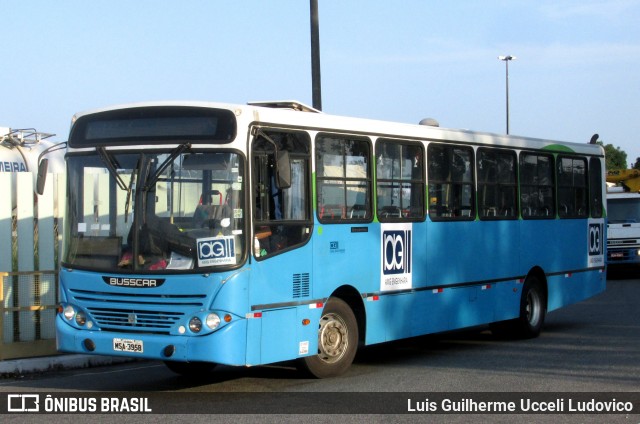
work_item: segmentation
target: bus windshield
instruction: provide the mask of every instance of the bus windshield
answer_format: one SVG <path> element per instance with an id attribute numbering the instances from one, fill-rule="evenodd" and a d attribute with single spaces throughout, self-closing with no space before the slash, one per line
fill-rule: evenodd
<path id="1" fill-rule="evenodd" d="M 610 224 L 633 223 L 638 223 L 640 218 L 640 202 L 638 198 L 614 199 L 609 198 L 607 201 L 608 205 L 607 215 L 608 213 L 608 221 Z"/>
<path id="2" fill-rule="evenodd" d="M 209 272 L 213 269 L 227 269 L 240 265 L 245 255 L 244 164 L 240 155 L 227 151 L 199 151 L 186 144 L 176 148 L 141 152 L 111 151 L 99 147 L 95 153 L 70 156 L 68 160 L 68 218 L 63 256 L 65 266 L 102 271 L 143 272 Z"/>
<path id="3" fill-rule="evenodd" d="M 609 220 L 609 224 L 630 224 L 640 222 L 640 198 L 632 198 L 628 199 L 607 199 L 608 208 L 607 213 Z"/>

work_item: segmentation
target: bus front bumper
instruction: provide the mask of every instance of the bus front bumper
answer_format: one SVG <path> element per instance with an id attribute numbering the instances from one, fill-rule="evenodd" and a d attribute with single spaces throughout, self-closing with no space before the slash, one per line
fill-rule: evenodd
<path id="1" fill-rule="evenodd" d="M 203 361 L 229 365 L 245 365 L 246 355 L 246 320 L 239 320 L 212 333 L 202 336 L 183 336 L 129 333 L 110 331 L 79 330 L 69 325 L 61 316 L 57 314 L 56 321 L 56 334 L 57 348 L 60 352 L 118 356 L 144 359 L 186 361 Z"/>
<path id="2" fill-rule="evenodd" d="M 608 248 L 607 255 L 607 264 L 610 265 L 635 264 L 640 264 L 640 248 L 614 249 Z"/>

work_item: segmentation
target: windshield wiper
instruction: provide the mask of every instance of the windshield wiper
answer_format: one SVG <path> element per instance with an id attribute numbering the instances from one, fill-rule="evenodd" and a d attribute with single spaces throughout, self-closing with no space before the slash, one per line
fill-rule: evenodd
<path id="1" fill-rule="evenodd" d="M 96 149 L 100 157 L 105 164 L 111 176 L 116 180 L 117 184 L 121 190 L 128 190 L 127 186 L 120 176 L 117 172 L 117 165 L 114 161 L 112 157 L 108 154 L 104 147 L 97 147 Z"/>
<path id="2" fill-rule="evenodd" d="M 180 145 L 172 151 L 165 161 L 160 164 L 154 173 L 152 177 L 145 181 L 145 185 L 143 191 L 148 192 L 156 183 L 166 168 L 180 155 L 185 151 L 191 148 L 191 143 L 185 143 Z"/>
<path id="3" fill-rule="evenodd" d="M 135 182 L 136 175 L 140 165 L 140 161 L 139 159 L 136 165 L 132 170 L 130 177 L 129 184 L 127 188 L 127 195 L 125 203 L 125 209 L 124 222 L 127 223 L 128 221 L 128 215 L 130 206 L 130 202 L 132 197 L 132 189 Z"/>

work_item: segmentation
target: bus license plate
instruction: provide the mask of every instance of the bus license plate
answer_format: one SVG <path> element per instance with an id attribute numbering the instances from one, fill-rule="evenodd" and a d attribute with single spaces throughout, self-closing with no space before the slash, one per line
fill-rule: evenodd
<path id="1" fill-rule="evenodd" d="M 624 253 L 622 252 L 612 252 L 611 255 L 612 258 L 620 258 L 624 257 Z"/>
<path id="2" fill-rule="evenodd" d="M 143 341 L 141 340 L 114 338 L 113 341 L 113 350 L 116 351 L 126 352 L 143 353 Z"/>

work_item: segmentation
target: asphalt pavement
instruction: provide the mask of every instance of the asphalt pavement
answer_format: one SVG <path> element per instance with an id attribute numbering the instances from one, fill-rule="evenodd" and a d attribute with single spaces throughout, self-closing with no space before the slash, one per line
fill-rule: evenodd
<path id="1" fill-rule="evenodd" d="M 133 361 L 133 359 L 121 357 L 75 354 L 62 354 L 56 355 L 32 358 L 25 358 L 0 361 L 0 377 L 14 377 L 34 373 L 39 373 L 53 370 L 64 369 L 75 369 L 116 364 Z"/>

